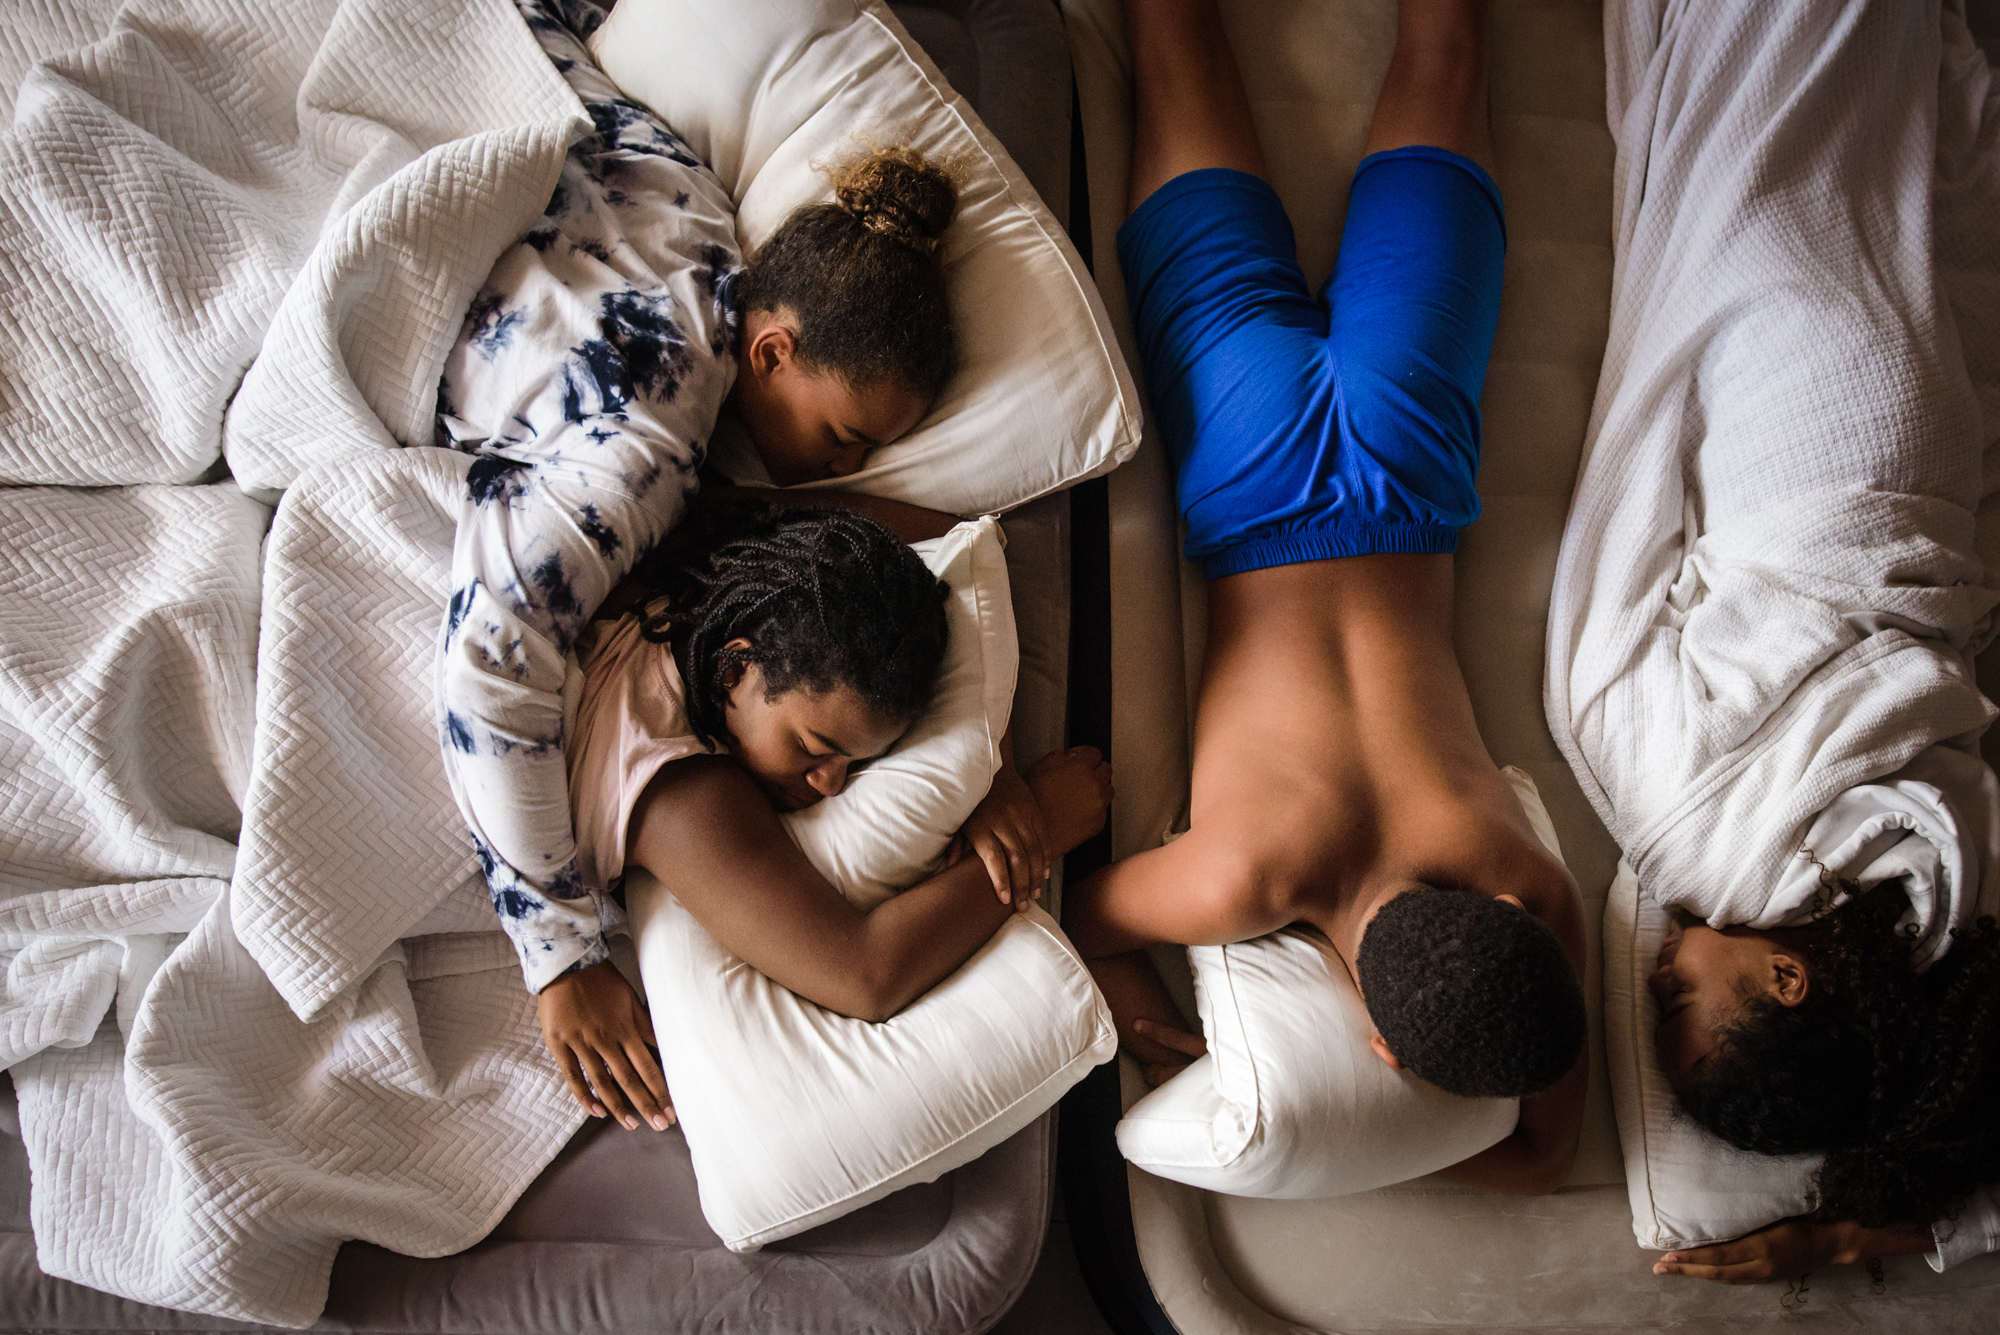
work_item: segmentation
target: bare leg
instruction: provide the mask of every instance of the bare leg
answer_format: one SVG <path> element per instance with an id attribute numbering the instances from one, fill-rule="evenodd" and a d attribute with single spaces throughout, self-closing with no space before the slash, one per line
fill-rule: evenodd
<path id="1" fill-rule="evenodd" d="M 1180 174 L 1205 168 L 1232 168 L 1263 177 L 1265 168 L 1241 79 L 1213 0 L 1125 0 L 1126 25 L 1134 72 L 1136 126 L 1127 208 L 1134 209 L 1163 184 Z"/>
<path id="2" fill-rule="evenodd" d="M 1364 152 L 1373 153 L 1411 145 L 1429 145 L 1455 152 L 1492 171 L 1485 63 L 1485 35 L 1488 0 L 1400 0 L 1396 48 L 1376 104 Z"/>

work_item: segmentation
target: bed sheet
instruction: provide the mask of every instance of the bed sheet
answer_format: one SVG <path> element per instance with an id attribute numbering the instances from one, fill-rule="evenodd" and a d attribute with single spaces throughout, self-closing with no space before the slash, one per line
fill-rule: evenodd
<path id="1" fill-rule="evenodd" d="M 1541 706 L 1544 631 L 1555 563 L 1606 339 L 1612 266 L 1610 194 L 1613 146 L 1607 126 L 1600 6 L 1593 0 L 1495 0 L 1491 68 L 1495 147 L 1510 229 L 1502 313 L 1483 401 L 1482 519 L 1462 535 L 1456 563 L 1456 642 L 1482 733 L 1496 762 L 1524 767 L 1543 792 L 1589 914 L 1593 1073 L 1582 1149 L 1567 1186 L 1552 1197 L 1521 1200 L 1425 1180 L 1333 1201 L 1254 1200 L 1202 1193 L 1123 1166 L 1144 1294 L 1183 1335 L 1454 1327 L 1486 1331 L 1761 1327 L 1787 1320 L 1780 1287 L 1736 1289 L 1652 1277 L 1649 1256 L 1634 1246 L 1602 1059 L 1600 918 L 1618 854 L 1550 737 Z M 1115 852 L 1148 848 L 1185 819 L 1189 716 L 1202 652 L 1202 582 L 1180 557 L 1170 476 L 1156 439 L 1112 479 L 1114 754 L 1121 773 Z M 1314 282 L 1332 267 L 1350 176 L 1394 38 L 1394 5 L 1377 0 L 1224 0 L 1223 8 L 1276 185 L 1299 232 L 1301 265 Z M 1099 283 L 1132 351 L 1111 240 L 1122 217 L 1129 124 L 1122 16 L 1117 0 L 1064 0 L 1080 87 Z M 1986 1318 L 1996 1270 L 1934 1277 L 1917 1257 L 1890 1263 L 1887 1293 L 1877 1298 L 1859 1266 L 1814 1277 L 1812 1306 L 1877 1329 L 1970 1329 Z M 1126 1103 L 1143 1090 L 1126 1062 Z"/>

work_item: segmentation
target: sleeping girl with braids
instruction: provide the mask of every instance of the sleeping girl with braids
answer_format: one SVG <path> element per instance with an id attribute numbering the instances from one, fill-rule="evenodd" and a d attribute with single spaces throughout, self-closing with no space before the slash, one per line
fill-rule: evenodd
<path id="1" fill-rule="evenodd" d="M 526 22 L 589 113 L 596 130 L 571 147 L 542 220 L 498 261 L 473 303 L 438 384 L 438 444 L 472 454 L 453 551 L 449 604 L 438 641 L 437 710 L 445 769 L 492 899 L 546 1019 L 555 1010 L 571 1039 L 555 1056 L 568 1069 L 581 1042 L 598 1069 L 628 1070 L 629 1054 L 642 1051 L 643 1015 L 605 961 L 620 909 L 585 880 L 576 860 L 561 700 L 565 654 L 633 563 L 684 519 L 724 400 L 742 416 L 771 477 L 782 485 L 853 472 L 866 452 L 913 429 L 954 369 L 954 340 L 938 246 L 957 206 L 951 176 L 904 147 L 869 153 L 831 169 L 834 202 L 798 209 L 744 268 L 738 255 L 733 203 L 718 179 L 665 123 L 619 94 L 582 45 L 604 16 L 586 0 L 516 0 Z M 996 783 L 999 798 L 966 836 L 1014 893 L 1040 868 L 1038 811 L 1011 765 Z M 858 496 L 843 503 L 883 518 L 935 527 L 947 517 Z M 641 1084 L 624 1086 L 655 1127 L 667 1121 Z"/>
<path id="2" fill-rule="evenodd" d="M 569 761 L 580 870 L 595 892 L 617 884 L 628 865 L 644 866 L 726 948 L 785 988 L 839 1013 L 876 1022 L 888 1018 L 963 964 L 1031 896 L 1002 897 L 981 858 L 961 855 L 947 869 L 865 913 L 850 905 L 785 835 L 777 812 L 800 809 L 841 792 L 851 768 L 887 751 L 929 703 L 946 647 L 945 587 L 888 527 L 848 510 L 705 506 L 636 568 L 577 644 L 585 679 Z M 643 1006 L 611 965 L 569 975 L 541 993 L 545 1037 L 578 1099 L 597 1116 L 609 1112 L 627 1126 L 672 1115 L 658 1063 L 641 1039 L 651 1031 Z M 1023 787 L 1050 858 L 1061 856 L 1101 828 L 1110 796 L 1110 771 L 1094 748 L 1053 753 L 1029 771 Z M 1007 789 L 996 786 L 973 821 L 1009 821 Z M 622 1043 L 600 1031 L 625 1024 Z"/>

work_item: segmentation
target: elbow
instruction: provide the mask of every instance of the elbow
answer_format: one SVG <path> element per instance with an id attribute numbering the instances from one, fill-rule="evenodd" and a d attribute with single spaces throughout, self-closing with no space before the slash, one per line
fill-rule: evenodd
<path id="1" fill-rule="evenodd" d="M 850 978 L 828 995 L 811 998 L 826 1008 L 844 1016 L 872 1024 L 881 1024 L 901 1011 L 911 999 L 886 979 L 864 975 Z"/>

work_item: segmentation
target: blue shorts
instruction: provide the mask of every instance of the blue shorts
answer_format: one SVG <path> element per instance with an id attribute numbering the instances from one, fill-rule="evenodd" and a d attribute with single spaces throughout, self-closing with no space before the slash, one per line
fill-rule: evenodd
<path id="1" fill-rule="evenodd" d="M 1449 552 L 1481 507 L 1474 487 L 1480 444 L 1478 404 L 1497 323 L 1506 229 L 1498 188 L 1483 169 L 1459 155 L 1435 147 L 1408 147 L 1368 156 L 1356 170 L 1337 263 L 1321 300 L 1314 300 L 1297 265 L 1292 227 L 1275 192 L 1262 179 L 1230 169 L 1204 169 L 1173 178 L 1145 200 L 1120 229 L 1117 248 L 1131 300 L 1151 403 L 1176 469 L 1178 500 L 1189 527 L 1186 551 L 1212 578 L 1275 565 L 1365 554 Z"/>

